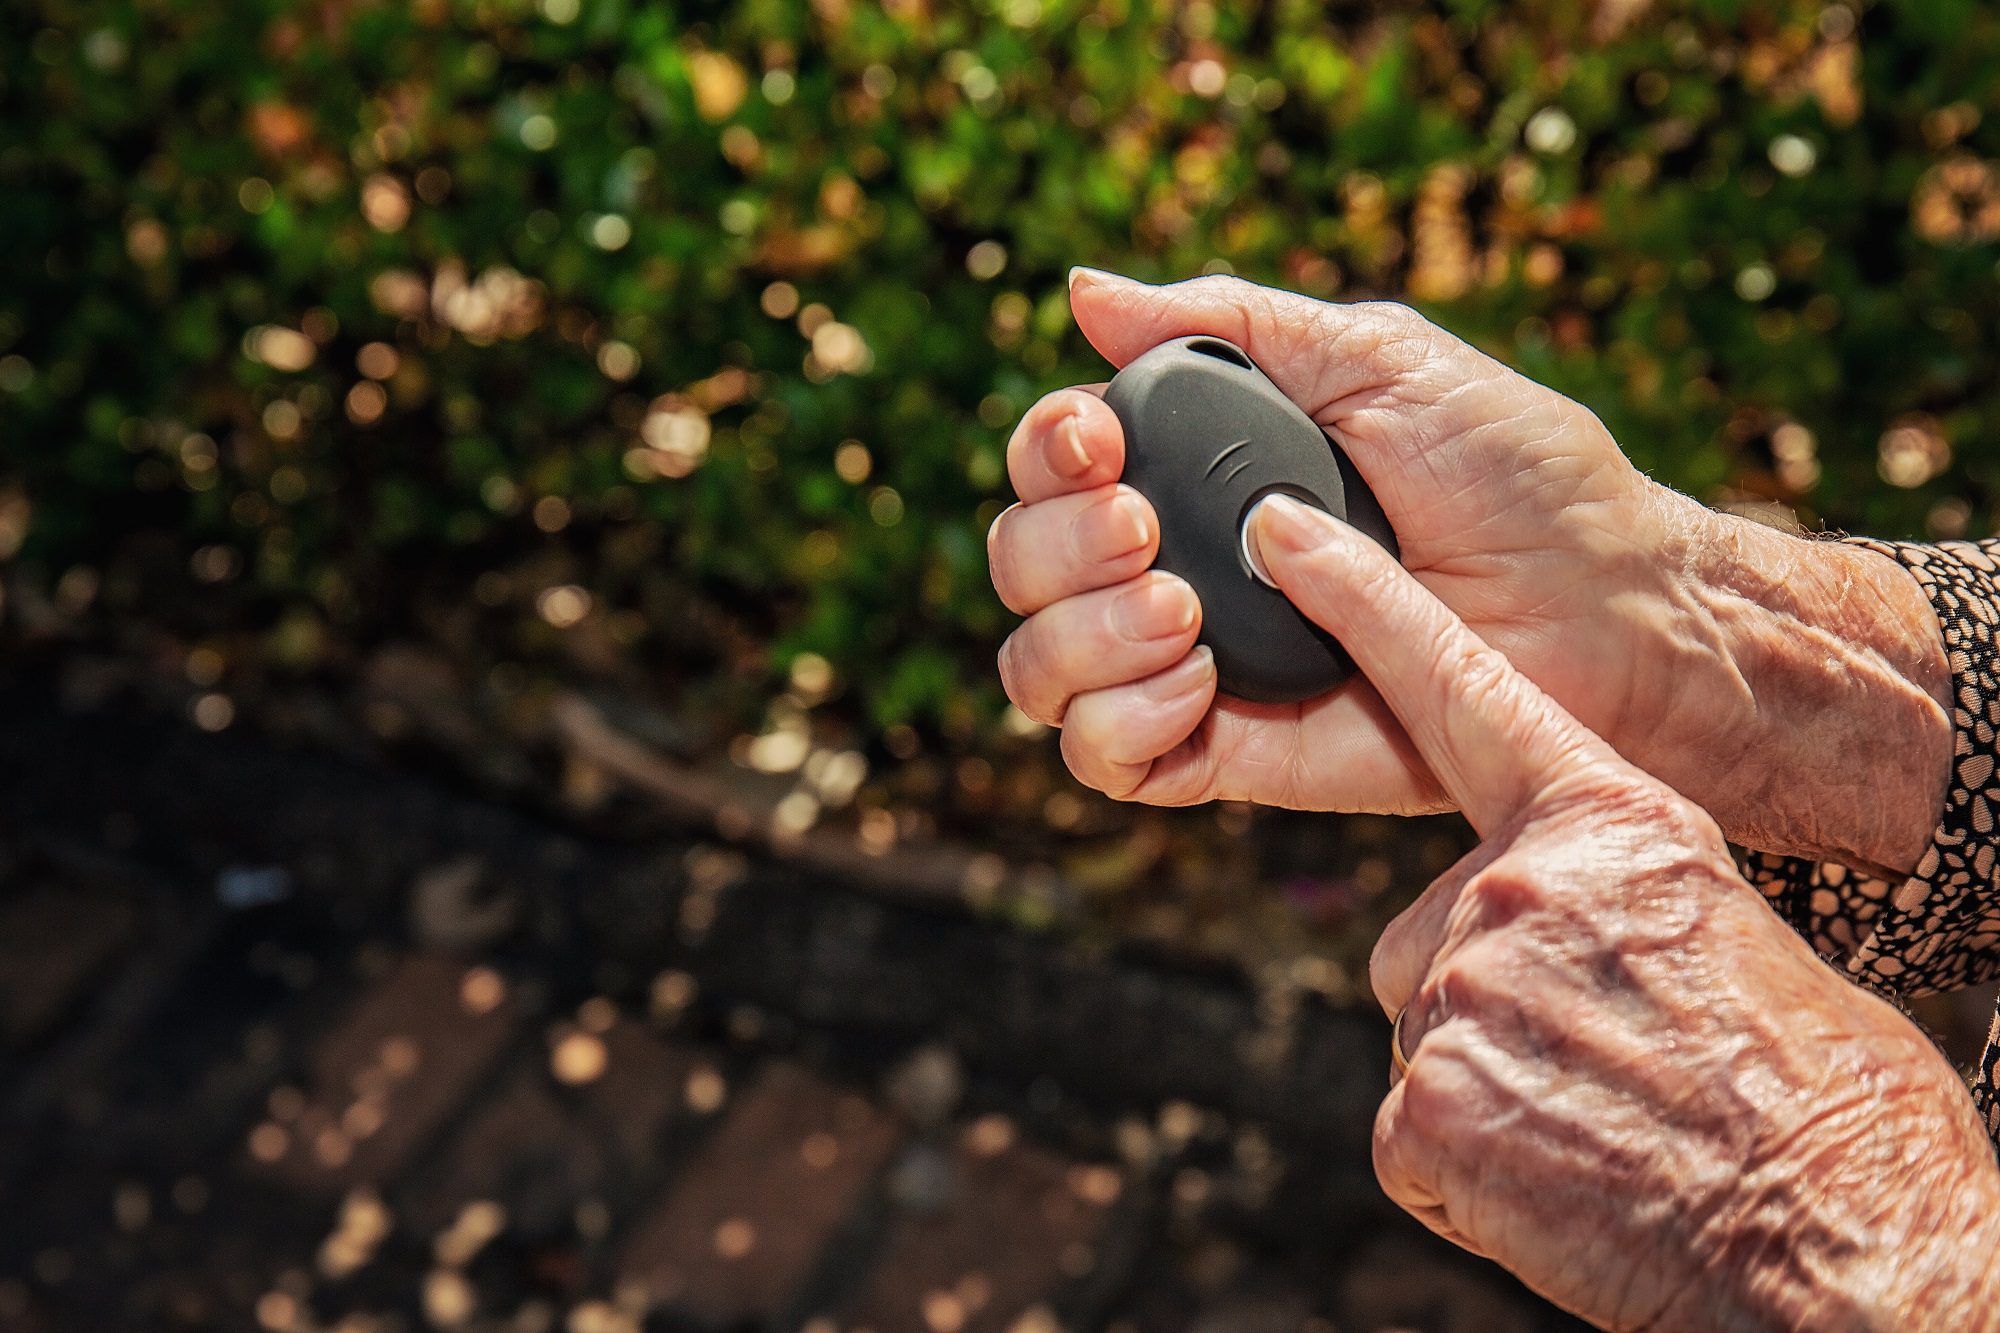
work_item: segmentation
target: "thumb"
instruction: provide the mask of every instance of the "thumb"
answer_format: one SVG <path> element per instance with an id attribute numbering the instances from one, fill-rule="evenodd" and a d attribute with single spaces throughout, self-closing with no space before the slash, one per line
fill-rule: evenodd
<path id="1" fill-rule="evenodd" d="M 1228 339 L 1249 354 L 1286 395 L 1322 425 L 1328 425 L 1416 376 L 1457 385 L 1490 377 L 1494 364 L 1405 305 L 1391 302 L 1330 303 L 1227 276 L 1210 276 L 1159 286 L 1080 266 L 1070 273 L 1070 304 L 1080 329 L 1099 352 L 1120 368 L 1154 346 L 1174 338 L 1202 334 Z"/>

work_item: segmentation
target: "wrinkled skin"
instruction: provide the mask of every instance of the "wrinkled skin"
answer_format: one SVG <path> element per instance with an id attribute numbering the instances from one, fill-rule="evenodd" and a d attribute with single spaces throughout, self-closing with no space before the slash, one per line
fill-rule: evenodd
<path id="1" fill-rule="evenodd" d="M 1482 844 L 1389 927 L 1371 972 L 1409 1060 L 1376 1121 L 1375 1167 L 1387 1193 L 1428 1225 L 1586 1318 L 1614 1329 L 1995 1327 L 2000 1170 L 1959 1078 L 1905 1017 L 1830 972 L 1737 875 L 1722 839 L 1898 869 L 1914 863 L 1940 807 L 1950 747 L 1941 641 L 1921 592 L 1895 564 L 1866 551 L 1801 541 L 1712 514 L 1639 476 L 1592 416 L 1392 305 L 1330 306 L 1224 279 L 1158 288 L 1087 275 L 1071 292 L 1078 323 L 1115 365 L 1172 336 L 1210 332 L 1243 345 L 1318 422 L 1339 435 L 1398 530 L 1407 570 L 1345 524 L 1284 502 L 1262 507 L 1252 537 L 1282 591 L 1349 649 L 1364 677 L 1305 705 L 1272 707 L 1219 696 L 1192 589 L 1150 566 L 1159 538 L 1151 507 L 1119 482 L 1125 448 L 1115 419 L 1092 390 L 1062 390 L 1029 411 L 1009 447 L 1009 469 L 1022 502 L 997 521 L 989 542 L 996 588 L 1026 620 L 1001 653 L 1002 678 L 1017 707 L 1062 729 L 1063 754 L 1080 779 L 1117 797 L 1172 805 L 1227 797 L 1315 809 L 1464 810 Z"/>
<path id="2" fill-rule="evenodd" d="M 1711 511 L 1639 474 L 1591 412 L 1486 357 L 1398 304 L 1328 304 L 1222 277 L 1156 287 L 1084 271 L 1072 285 L 1072 306 L 1083 332 L 1118 366 L 1169 337 L 1208 332 L 1241 344 L 1312 418 L 1339 437 L 1386 509 L 1411 572 L 1476 632 L 1628 758 L 1725 818 L 1728 834 L 1750 846 L 1907 870 L 1922 852 L 1941 803 L 1950 750 L 1941 641 L 1920 589 L 1890 560 L 1857 548 L 1805 541 Z M 1126 445 L 1116 418 L 1091 388 L 1053 393 L 1026 413 L 1009 446 L 1009 470 L 1021 502 L 998 519 L 988 540 L 994 583 L 1010 607 L 1028 618 L 1002 649 L 1001 678 L 1027 715 L 1062 728 L 1063 755 L 1079 780 L 1119 798 L 1165 805 L 1236 798 L 1296 808 L 1417 813 L 1451 804 L 1373 688 L 1361 681 L 1300 705 L 1258 705 L 1216 694 L 1212 661 L 1195 646 L 1201 608 L 1183 580 L 1148 568 L 1158 547 L 1157 519 L 1144 499 L 1120 484 Z"/>
<path id="3" fill-rule="evenodd" d="M 1384 1010 L 1396 1016 L 1408 1066 L 1379 1111 L 1373 1152 L 1388 1195 L 1441 1234 L 1506 1266 L 1547 1297 L 1608 1329 L 1983 1328 L 2000 1324 L 1989 1262 L 2000 1233 L 2000 1170 L 1960 1080 L 1922 1034 L 1890 1006 L 1845 984 L 1778 920 L 1734 869 L 1718 827 L 1704 812 L 1614 754 L 1364 537 L 1327 516 L 1294 505 L 1267 507 L 1253 535 L 1277 582 L 1301 609 L 1346 643 L 1444 790 L 1479 830 L 1482 844 L 1390 926 L 1370 968 Z"/>

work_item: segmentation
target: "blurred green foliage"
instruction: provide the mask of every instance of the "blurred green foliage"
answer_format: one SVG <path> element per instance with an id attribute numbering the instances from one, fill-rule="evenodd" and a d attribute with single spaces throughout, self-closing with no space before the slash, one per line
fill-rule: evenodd
<path id="1" fill-rule="evenodd" d="M 1964 0 L 1843 5 L 1729 0 L 1399 4 L 784 0 L 646 5 L 619 0 L 319 0 L 17 0 L 0 15 L 0 545 L 19 597 L 163 629 L 226 681 L 348 669 L 375 644 L 412 639 L 438 645 L 477 688 L 515 694 L 550 673 L 633 681 L 742 725 L 804 651 L 830 662 L 865 736 L 911 725 L 968 751 L 998 742 L 992 651 L 1009 624 L 986 585 L 982 534 L 1008 495 L 1001 454 L 1011 422 L 1043 391 L 1107 373 L 1067 319 L 1062 276 L 1076 262 L 1165 279 L 1224 269 L 1329 297 L 1407 295 L 1463 335 L 1596 408 L 1643 467 L 1710 500 L 1891 534 L 1985 532 L 2000 475 L 2000 168 L 2000 11 Z"/>

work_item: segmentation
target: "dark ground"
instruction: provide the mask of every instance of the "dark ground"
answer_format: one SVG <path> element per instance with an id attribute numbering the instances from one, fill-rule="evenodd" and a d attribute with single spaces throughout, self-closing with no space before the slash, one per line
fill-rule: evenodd
<path id="1" fill-rule="evenodd" d="M 811 1329 L 815 1333 L 1082 1330 L 1524 1330 L 1574 1327 L 1492 1268 L 1435 1241 L 1381 1198 L 1368 1167 L 1368 1126 L 1384 1083 L 1384 1024 L 1304 998 L 1277 1004 L 1232 975 L 1105 953 L 811 877 L 713 843 L 609 844 L 426 781 L 111 707 L 73 714 L 35 683 L 0 689 L 0 1329 L 183 1329 Z"/>

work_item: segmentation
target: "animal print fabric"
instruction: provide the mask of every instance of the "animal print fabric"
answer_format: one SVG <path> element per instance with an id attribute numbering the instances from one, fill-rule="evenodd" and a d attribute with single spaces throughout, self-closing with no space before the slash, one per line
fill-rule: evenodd
<path id="1" fill-rule="evenodd" d="M 2000 844 L 2000 603 L 2000 541 L 1922 545 L 1848 539 L 1898 560 L 1925 588 L 1940 623 L 1951 675 L 1955 745 L 1952 776 L 1934 839 L 1910 878 L 1894 884 L 1835 864 L 1750 853 L 1743 869 L 1785 919 L 1849 979 L 1894 999 L 1964 987 L 2000 974 L 2000 882 L 1994 873 Z M 2000 1013 L 1982 1055 L 1967 1077 L 1976 1105 L 2000 1145 Z"/>

